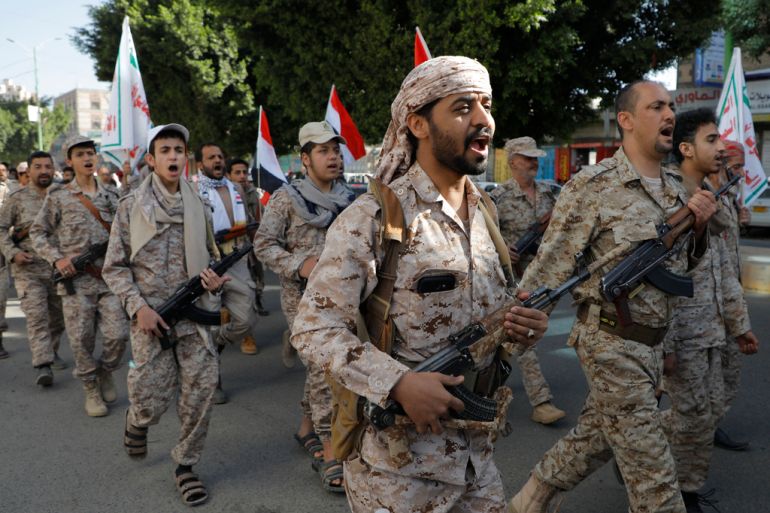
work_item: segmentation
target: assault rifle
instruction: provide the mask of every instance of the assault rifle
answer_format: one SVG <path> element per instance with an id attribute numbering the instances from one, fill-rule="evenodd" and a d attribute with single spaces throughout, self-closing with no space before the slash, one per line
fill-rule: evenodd
<path id="1" fill-rule="evenodd" d="M 107 252 L 108 241 L 96 244 L 91 245 L 86 252 L 71 259 L 71 262 L 76 271 L 74 276 L 65 277 L 57 268 L 54 268 L 52 279 L 54 284 L 63 283 L 66 291 L 67 295 L 72 295 L 76 293 L 71 279 L 85 271 L 86 267 L 93 264 L 97 259 L 103 256 Z"/>
<path id="2" fill-rule="evenodd" d="M 575 287 L 589 279 L 592 273 L 609 259 L 603 258 L 587 267 L 583 263 L 583 253 L 577 253 L 578 268 L 572 277 L 555 289 L 541 287 L 532 292 L 529 298 L 522 302 L 516 300 L 505 305 L 477 322 L 473 323 L 447 338 L 448 346 L 415 366 L 411 371 L 418 372 L 438 372 L 449 375 L 460 375 L 473 368 L 485 355 L 492 354 L 505 339 L 503 324 L 505 316 L 513 306 L 519 305 L 529 308 L 541 310 L 556 302 Z M 446 387 L 449 392 L 464 403 L 465 409 L 460 413 L 452 411 L 452 416 L 458 419 L 490 422 L 497 416 L 497 403 L 492 399 L 480 396 L 461 385 Z M 396 415 L 405 415 L 401 405 L 391 400 L 384 408 L 367 401 L 364 408 L 365 414 L 375 428 L 382 429 L 392 426 L 396 420 Z M 510 363 L 501 361 L 502 377 L 498 380 L 500 386 L 504 383 L 511 371 Z"/>
<path id="3" fill-rule="evenodd" d="M 159 306 L 155 310 L 170 328 L 159 339 L 162 350 L 173 348 L 173 344 L 170 339 L 171 329 L 181 318 L 186 318 L 196 323 L 206 325 L 221 325 L 221 315 L 219 311 L 213 312 L 198 307 L 194 304 L 198 298 L 206 292 L 199 276 L 195 276 L 176 290 L 172 296 Z M 211 266 L 211 268 L 217 275 L 222 276 L 238 261 L 253 250 L 253 246 L 248 243 L 242 247 L 233 251 Z"/>
<path id="4" fill-rule="evenodd" d="M 254 222 L 246 225 L 241 225 L 228 229 L 218 231 L 214 235 L 215 243 L 218 245 L 223 243 L 246 235 L 259 227 L 259 223 Z"/>
<path id="5" fill-rule="evenodd" d="M 621 326 L 629 326 L 632 322 L 628 301 L 646 282 L 669 295 L 691 297 L 694 293 L 692 278 L 674 274 L 663 267 L 662 263 L 681 249 L 681 245 L 687 241 L 696 217 L 688 207 L 684 206 L 663 223 L 656 227 L 658 237 L 641 243 L 625 258 L 601 279 L 601 293 L 606 300 L 615 303 L 618 319 Z M 734 175 L 713 194 L 718 198 L 741 179 L 740 175 Z"/>
<path id="6" fill-rule="evenodd" d="M 514 243 L 512 247 L 518 255 L 522 256 L 528 253 L 533 255 L 536 254 L 538 247 L 543 235 L 549 224 L 553 211 L 549 211 L 529 226 L 524 234 Z M 523 271 L 517 262 L 515 269 L 518 276 L 523 276 Z"/>

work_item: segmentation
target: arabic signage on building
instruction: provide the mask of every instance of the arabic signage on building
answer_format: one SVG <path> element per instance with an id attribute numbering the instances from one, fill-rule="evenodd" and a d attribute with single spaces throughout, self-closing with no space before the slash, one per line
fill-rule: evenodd
<path id="1" fill-rule="evenodd" d="M 692 110 L 703 107 L 716 109 L 721 92 L 721 86 L 719 87 L 699 87 L 681 88 L 672 92 L 672 97 L 675 103 L 676 111 L 681 112 Z M 752 115 L 765 114 L 770 113 L 770 80 L 748 81 L 747 83 Z"/>
<path id="2" fill-rule="evenodd" d="M 770 113 L 770 80 L 762 80 L 756 81 L 747 82 L 747 85 L 752 114 L 765 114 Z"/>
<path id="3" fill-rule="evenodd" d="M 712 33 L 709 43 L 705 47 L 696 49 L 695 55 L 694 72 L 694 81 L 697 86 L 721 86 L 724 80 L 724 72 L 725 38 L 723 29 Z"/>

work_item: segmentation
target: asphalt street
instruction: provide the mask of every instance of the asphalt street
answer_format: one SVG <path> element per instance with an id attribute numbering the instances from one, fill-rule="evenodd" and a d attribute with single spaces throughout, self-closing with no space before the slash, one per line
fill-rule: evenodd
<path id="1" fill-rule="evenodd" d="M 71 368 L 56 373 L 54 386 L 43 390 L 34 384 L 35 371 L 31 368 L 24 323 L 17 298 L 8 301 L 9 330 L 3 338 L 12 358 L 0 361 L 0 513 L 89 512 L 93 513 L 185 512 L 189 509 L 181 503 L 172 480 L 173 464 L 169 454 L 178 434 L 178 421 L 172 406 L 159 425 L 150 429 L 149 454 L 145 460 L 133 461 L 122 450 L 122 435 L 126 405 L 126 364 L 117 375 L 119 399 L 107 417 L 94 419 L 84 415 L 81 384 L 71 376 L 72 358 L 66 342 L 60 352 Z M 256 356 L 245 356 L 236 348 L 228 348 L 223 355 L 222 370 L 224 386 L 230 397 L 230 403 L 215 407 L 203 459 L 195 468 L 210 491 L 210 502 L 196 509 L 201 512 L 258 513 L 348 512 L 345 497 L 324 492 L 307 456 L 292 438 L 300 420 L 299 401 L 303 384 L 302 368 L 284 369 L 280 357 L 280 339 L 286 323 L 280 312 L 277 282 L 271 274 L 265 300 L 271 316 L 259 318 L 257 334 L 261 352 Z M 760 354 L 745 359 L 741 393 L 724 425 L 735 438 L 751 440 L 751 451 L 740 454 L 716 449 L 707 489 L 714 488 L 721 513 L 770 513 L 770 491 L 767 486 L 770 463 L 770 372 L 770 303 L 768 296 L 748 295 L 754 329 L 762 343 Z M 538 347 L 542 367 L 555 396 L 554 403 L 568 412 L 568 416 L 551 428 L 529 421 L 530 409 L 516 369 L 509 382 L 515 396 L 509 415 L 514 432 L 498 442 L 496 456 L 508 497 L 517 491 L 543 453 L 574 425 L 586 394 L 586 384 L 573 350 L 564 345 L 575 312 L 564 299 L 552 316 L 550 331 Z M 608 464 L 567 495 L 561 513 L 620 513 L 628 510 L 625 493 Z"/>

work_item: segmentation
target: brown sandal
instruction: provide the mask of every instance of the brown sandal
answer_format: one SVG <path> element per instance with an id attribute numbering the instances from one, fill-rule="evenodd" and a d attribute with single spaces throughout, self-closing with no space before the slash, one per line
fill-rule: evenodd
<path id="1" fill-rule="evenodd" d="M 147 452 L 147 439 L 148 427 L 139 428 L 129 423 L 128 418 L 128 411 L 126 411 L 126 416 L 124 436 L 124 448 L 127 454 L 133 458 L 142 458 L 146 456 Z"/>
<path id="2" fill-rule="evenodd" d="M 181 495 L 182 502 L 186 505 L 192 507 L 200 505 L 204 503 L 208 500 L 208 493 L 203 483 L 199 480 L 198 475 L 193 472 L 186 472 L 175 476 L 176 485 Z"/>

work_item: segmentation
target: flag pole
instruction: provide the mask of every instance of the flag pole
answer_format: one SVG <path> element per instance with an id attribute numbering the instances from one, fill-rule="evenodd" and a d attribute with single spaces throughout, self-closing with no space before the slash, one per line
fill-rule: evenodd
<path id="1" fill-rule="evenodd" d="M 257 188 L 261 190 L 261 174 L 259 166 L 259 157 L 258 153 L 259 143 L 261 136 L 262 107 L 260 104 L 259 108 L 258 129 L 258 136 L 257 143 L 255 149 L 255 164 L 257 171 Z"/>

